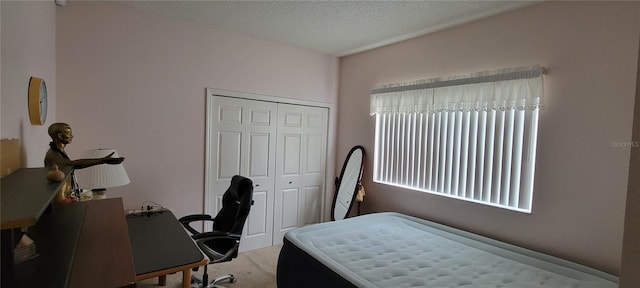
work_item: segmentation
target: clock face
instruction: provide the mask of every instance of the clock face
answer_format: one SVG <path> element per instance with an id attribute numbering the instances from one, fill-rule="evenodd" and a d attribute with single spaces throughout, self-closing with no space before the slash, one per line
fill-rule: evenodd
<path id="1" fill-rule="evenodd" d="M 29 82 L 28 97 L 29 117 L 32 125 L 42 125 L 45 123 L 47 114 L 47 93 L 46 84 L 44 80 L 40 78 L 35 77 L 31 77 Z"/>
<path id="2" fill-rule="evenodd" d="M 39 99 L 40 109 L 40 113 L 39 115 L 41 123 L 43 123 L 46 121 L 47 111 L 47 93 L 46 84 L 43 80 L 40 86 Z"/>

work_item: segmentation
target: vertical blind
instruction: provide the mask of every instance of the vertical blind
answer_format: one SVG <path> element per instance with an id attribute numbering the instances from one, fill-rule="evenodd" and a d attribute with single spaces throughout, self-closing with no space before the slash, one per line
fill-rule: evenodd
<path id="1" fill-rule="evenodd" d="M 524 212 L 531 212 L 539 109 L 542 105 L 543 86 L 542 81 L 543 68 L 539 66 L 530 66 L 475 73 L 451 77 L 422 80 L 406 83 L 399 83 L 379 86 L 372 91 L 370 113 L 376 117 L 374 163 L 374 181 L 387 184 Z"/>

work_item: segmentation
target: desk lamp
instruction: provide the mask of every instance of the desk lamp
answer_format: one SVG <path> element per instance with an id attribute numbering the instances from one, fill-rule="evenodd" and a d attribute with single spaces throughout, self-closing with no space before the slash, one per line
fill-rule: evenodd
<path id="1" fill-rule="evenodd" d="M 92 189 L 93 199 L 102 199 L 106 198 L 106 188 L 121 186 L 130 183 L 130 180 L 122 163 L 113 165 L 107 164 L 101 164 L 82 169 L 75 170 L 75 171 L 80 187 Z M 115 149 L 101 149 L 90 150 L 89 154 L 89 158 L 101 158 L 113 153 L 115 153 L 110 157 L 119 157 Z"/>

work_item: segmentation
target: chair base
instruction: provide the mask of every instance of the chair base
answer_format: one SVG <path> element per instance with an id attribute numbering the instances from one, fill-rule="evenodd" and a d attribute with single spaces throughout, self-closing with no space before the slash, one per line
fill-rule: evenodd
<path id="1" fill-rule="evenodd" d="M 230 274 L 223 275 L 215 278 L 207 283 L 203 283 L 203 279 L 204 281 L 208 280 L 206 274 L 204 274 L 202 280 L 192 275 L 191 280 L 191 288 L 226 288 L 223 286 L 217 285 L 215 284 L 221 281 L 228 280 L 229 280 L 229 283 L 233 283 L 237 280 L 234 275 Z"/>

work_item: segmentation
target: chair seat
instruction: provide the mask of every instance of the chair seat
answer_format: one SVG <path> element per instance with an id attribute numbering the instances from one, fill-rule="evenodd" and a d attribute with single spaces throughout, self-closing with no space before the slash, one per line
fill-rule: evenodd
<path id="1" fill-rule="evenodd" d="M 238 245 L 237 241 L 233 239 L 225 238 L 220 238 L 216 239 L 213 239 L 201 242 L 205 246 L 200 248 L 204 250 L 206 249 L 206 253 L 209 258 L 209 262 L 213 263 L 222 262 L 226 262 L 224 261 L 219 261 L 224 258 L 229 258 L 225 256 L 227 256 L 228 252 L 233 250 L 234 246 Z"/>

